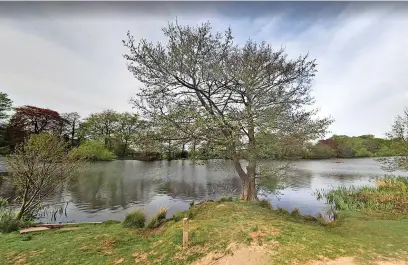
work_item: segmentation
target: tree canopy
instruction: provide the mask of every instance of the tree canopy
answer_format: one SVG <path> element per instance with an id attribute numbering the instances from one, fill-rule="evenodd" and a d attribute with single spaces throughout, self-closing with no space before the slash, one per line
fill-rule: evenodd
<path id="1" fill-rule="evenodd" d="M 59 113 L 53 110 L 45 108 L 41 108 L 27 105 L 25 106 L 15 108 L 15 112 L 11 118 L 10 124 L 11 132 L 11 137 L 14 145 L 18 144 L 23 142 L 25 138 L 32 134 L 38 134 L 44 132 L 48 132 L 61 133 L 63 125 L 63 120 Z"/>
<path id="2" fill-rule="evenodd" d="M 6 93 L 0 92 L 0 120 L 2 120 L 8 117 L 7 111 L 10 111 L 12 106 L 12 101 L 8 96 Z"/>
<path id="3" fill-rule="evenodd" d="M 129 50 L 124 56 L 128 64 L 128 68 L 143 85 L 132 101 L 145 117 L 151 119 L 166 119 L 176 128 L 191 137 L 224 144 L 243 183 L 242 198 L 246 200 L 256 200 L 255 181 L 259 149 L 256 144 L 257 132 L 268 132 L 278 135 L 291 135 L 306 141 L 323 135 L 331 121 L 327 118 L 319 119 L 314 116 L 318 112 L 310 107 L 314 102 L 311 92 L 311 82 L 316 72 L 316 63 L 306 55 L 299 56 L 295 59 L 290 59 L 283 48 L 275 50 L 272 46 L 264 42 L 259 44 L 252 40 L 247 41 L 243 46 L 236 45 L 233 41 L 232 31 L 229 27 L 225 32 L 213 32 L 210 23 L 205 23 L 196 27 L 180 25 L 176 23 L 170 23 L 163 30 L 166 42 L 154 44 L 144 39 L 137 43 L 129 31 L 124 44 Z M 240 162 L 238 152 L 246 148 L 248 164 L 246 170 Z M 198 130 L 187 129 L 190 125 L 197 126 Z"/>
<path id="4" fill-rule="evenodd" d="M 385 158 L 381 160 L 383 162 L 385 169 L 392 171 L 399 169 L 400 170 L 408 170 L 408 108 L 406 108 L 402 115 L 398 115 L 395 119 L 390 131 L 387 135 L 392 142 L 392 148 L 397 151 L 397 156 L 389 158 Z"/>

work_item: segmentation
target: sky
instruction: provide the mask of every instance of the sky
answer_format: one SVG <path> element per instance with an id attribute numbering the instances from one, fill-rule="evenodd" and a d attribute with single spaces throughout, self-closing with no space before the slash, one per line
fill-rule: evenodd
<path id="1" fill-rule="evenodd" d="M 122 55 L 127 52 L 122 43 L 129 29 L 136 39 L 145 38 L 152 41 L 165 41 L 161 30 L 168 22 L 177 19 L 182 24 L 197 25 L 202 22 L 210 21 L 215 30 L 222 31 L 231 26 L 236 43 L 243 43 L 250 38 L 257 41 L 266 41 L 276 48 L 285 47 L 289 57 L 309 53 L 310 57 L 317 59 L 317 73 L 314 81 L 312 94 L 316 101 L 315 106 L 320 108 L 320 116 L 331 116 L 335 121 L 330 127 L 330 134 L 352 135 L 373 134 L 382 138 L 389 129 L 395 116 L 401 113 L 408 104 L 408 2 L 226 2 L 42 2 L 0 2 L 0 91 L 7 93 L 14 102 L 14 106 L 31 105 L 53 109 L 59 112 L 77 112 L 84 117 L 91 113 L 109 109 L 120 111 L 133 111 L 129 100 L 140 87 L 139 83 L 126 68 L 126 62 Z"/>

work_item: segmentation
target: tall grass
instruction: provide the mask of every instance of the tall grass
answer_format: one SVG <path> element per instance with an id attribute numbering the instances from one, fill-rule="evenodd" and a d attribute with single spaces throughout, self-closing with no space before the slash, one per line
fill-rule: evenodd
<path id="1" fill-rule="evenodd" d="M 403 177 L 393 176 L 387 176 L 376 180 L 376 187 L 367 186 L 359 187 L 350 186 L 352 187 L 338 187 L 327 192 L 323 191 L 317 192 L 317 199 L 325 199 L 328 204 L 331 205 L 334 210 L 339 211 L 360 211 L 364 210 L 373 211 L 390 211 L 404 214 L 408 213 L 408 179 Z"/>

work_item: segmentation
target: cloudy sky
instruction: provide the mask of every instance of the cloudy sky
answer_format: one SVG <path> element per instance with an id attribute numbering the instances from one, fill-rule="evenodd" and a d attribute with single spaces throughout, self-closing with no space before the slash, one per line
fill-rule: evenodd
<path id="1" fill-rule="evenodd" d="M 161 28 L 177 17 L 181 23 L 195 24 L 209 20 L 217 31 L 231 26 L 237 42 L 244 43 L 249 37 L 259 41 L 264 40 L 277 47 L 285 46 L 289 55 L 294 56 L 309 52 L 310 56 L 317 59 L 318 72 L 314 82 L 314 94 L 317 107 L 321 108 L 321 114 L 331 116 L 336 120 L 330 129 L 332 133 L 352 135 L 369 134 L 384 136 L 394 117 L 408 105 L 408 3 L 398 2 L 394 3 L 298 2 L 250 2 L 199 3 L 195 2 L 163 3 L 147 2 L 79 2 L 75 3 L 61 2 L 1 2 L 0 9 L 0 91 L 8 93 L 15 106 L 32 105 L 54 109 L 60 112 L 77 111 L 83 116 L 109 108 L 119 111 L 132 111 L 132 106 L 127 102 L 140 85 L 127 70 L 122 54 L 126 51 L 121 43 L 129 29 L 136 38 L 146 38 L 153 41 L 163 40 Z"/>

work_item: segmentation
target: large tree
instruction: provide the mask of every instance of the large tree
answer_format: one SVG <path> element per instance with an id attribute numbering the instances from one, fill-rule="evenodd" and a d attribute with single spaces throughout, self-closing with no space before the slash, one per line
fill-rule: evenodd
<path id="1" fill-rule="evenodd" d="M 2 120 L 8 117 L 7 111 L 10 111 L 12 106 L 12 101 L 13 100 L 9 99 L 8 94 L 1 92 L 0 93 L 0 120 Z"/>
<path id="2" fill-rule="evenodd" d="M 11 139 L 14 145 L 23 142 L 25 138 L 32 134 L 39 134 L 43 132 L 51 132 L 57 134 L 61 133 L 64 120 L 62 118 L 59 113 L 53 110 L 49 109 L 32 106 L 24 106 L 15 108 L 15 112 L 10 121 L 10 127 Z"/>
<path id="3" fill-rule="evenodd" d="M 276 50 L 264 42 L 258 44 L 250 39 L 242 47 L 234 44 L 231 30 L 227 29 L 224 33 L 214 33 L 209 22 L 196 27 L 182 26 L 177 23 L 170 23 L 162 30 L 168 42 L 154 44 L 142 38 L 138 44 L 129 32 L 124 44 L 129 50 L 124 56 L 128 64 L 128 69 L 144 85 L 133 99 L 133 103 L 141 110 L 142 114 L 152 119 L 159 116 L 166 118 L 181 130 L 186 127 L 180 121 L 180 117 L 188 117 L 196 120 L 192 123 L 200 127 L 198 138 L 203 136 L 209 141 L 223 143 L 227 149 L 242 183 L 242 200 L 256 200 L 257 162 L 258 158 L 257 133 L 264 132 L 299 135 L 306 140 L 316 138 L 324 133 L 331 120 L 315 118 L 316 110 L 312 109 L 311 83 L 316 71 L 316 60 L 309 60 L 307 55 L 289 59 L 283 48 Z M 248 163 L 246 167 L 241 163 L 239 155 L 240 149 L 246 149 Z M 174 108 L 179 110 L 178 118 L 171 115 Z M 196 132 L 185 130 L 187 134 Z"/>
<path id="4" fill-rule="evenodd" d="M 78 143 L 78 131 L 80 123 L 80 115 L 76 112 L 73 112 L 69 113 L 65 113 L 61 114 L 62 119 L 63 117 L 64 122 L 63 131 L 63 135 L 68 137 L 70 141 L 70 146 L 73 147 L 77 145 Z"/>
<path id="5" fill-rule="evenodd" d="M 408 170 L 408 108 L 406 108 L 402 114 L 396 117 L 389 133 L 387 133 L 388 138 L 392 140 L 391 148 L 397 152 L 398 156 L 391 157 L 387 158 L 381 158 L 380 160 L 384 165 L 384 169 L 389 171 L 400 170 Z"/>
<path id="6" fill-rule="evenodd" d="M 140 122 L 138 116 L 134 114 L 128 112 L 124 112 L 126 113 L 118 113 L 117 116 L 117 124 L 118 122 L 117 130 L 115 134 L 116 138 L 118 139 L 120 143 L 121 155 L 124 156 L 126 155 L 130 144 L 132 139 L 134 139 L 134 137 L 138 131 L 140 126 Z"/>
<path id="7" fill-rule="evenodd" d="M 7 149 L 8 143 L 7 126 L 7 122 L 3 121 L 9 117 L 7 116 L 9 116 L 7 112 L 11 110 L 12 106 L 12 101 L 11 101 L 6 93 L 0 92 L 0 147 L 2 147 L 6 146 L 6 152 L 8 151 L 8 147 Z"/>
<path id="8" fill-rule="evenodd" d="M 111 151 L 113 147 L 113 136 L 118 127 L 118 116 L 116 111 L 112 110 L 105 110 L 100 113 L 94 113 L 87 117 L 80 127 L 80 134 L 82 138 L 95 140 L 98 139 L 102 139 L 104 142 L 106 147 Z"/>

